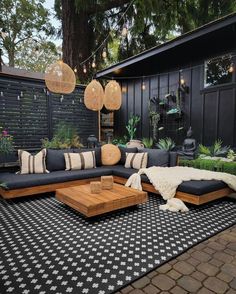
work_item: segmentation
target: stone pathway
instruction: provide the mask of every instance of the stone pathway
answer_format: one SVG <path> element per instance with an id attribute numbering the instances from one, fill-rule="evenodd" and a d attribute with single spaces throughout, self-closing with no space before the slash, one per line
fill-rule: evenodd
<path id="1" fill-rule="evenodd" d="M 174 294 L 197 293 L 202 294 L 219 293 L 236 294 L 236 225 L 197 245 L 175 259 L 165 264 L 154 271 L 118 292 L 115 294 L 154 294 L 158 293 L 167 294 L 169 293 Z"/>

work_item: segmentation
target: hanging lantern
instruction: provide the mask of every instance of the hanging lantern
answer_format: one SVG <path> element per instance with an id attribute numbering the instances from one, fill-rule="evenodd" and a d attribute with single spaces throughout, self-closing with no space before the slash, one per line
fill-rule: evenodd
<path id="1" fill-rule="evenodd" d="M 103 105 L 104 97 L 104 91 L 102 86 L 98 81 L 94 80 L 92 80 L 87 86 L 84 93 L 84 100 L 85 106 L 89 109 L 94 111 L 98 111 L 102 109 Z"/>
<path id="2" fill-rule="evenodd" d="M 117 110 L 121 107 L 122 95 L 121 88 L 119 84 L 116 81 L 112 80 L 106 85 L 105 89 L 104 106 L 109 110 Z"/>
<path id="3" fill-rule="evenodd" d="M 59 60 L 51 65 L 46 69 L 45 76 L 45 82 L 47 87 L 51 92 L 64 94 L 68 94 L 74 91 L 76 82 L 76 79 L 74 71 L 66 64 L 61 60 Z"/>

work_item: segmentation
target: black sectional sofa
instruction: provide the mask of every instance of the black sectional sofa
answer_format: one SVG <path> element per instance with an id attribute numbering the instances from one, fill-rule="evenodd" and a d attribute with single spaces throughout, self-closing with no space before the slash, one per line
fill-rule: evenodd
<path id="1" fill-rule="evenodd" d="M 102 175 L 113 175 L 115 183 L 125 184 L 130 175 L 138 171 L 134 169 L 128 169 L 124 167 L 126 152 L 148 152 L 148 167 L 153 166 L 176 166 L 178 157 L 176 152 L 168 152 L 163 150 L 153 149 L 143 149 L 119 147 L 121 152 L 121 157 L 120 161 L 117 165 L 109 166 L 103 166 L 101 160 L 101 148 L 95 148 L 96 162 L 97 167 L 93 169 L 70 171 L 65 171 L 65 167 L 64 152 L 80 152 L 92 149 L 71 149 L 57 150 L 47 149 L 46 165 L 50 173 L 46 174 L 31 174 L 23 175 L 7 172 L 0 173 L 0 194 L 3 198 L 7 199 L 24 196 L 35 195 L 42 193 L 55 191 L 56 189 L 83 184 L 95 180 L 99 180 Z M 187 181 L 178 186 L 176 197 L 184 201 L 198 205 L 228 195 L 233 192 L 226 184 L 220 181 L 212 180 L 214 181 Z M 146 176 L 142 175 L 142 182 L 143 190 L 159 194 L 150 183 Z"/>

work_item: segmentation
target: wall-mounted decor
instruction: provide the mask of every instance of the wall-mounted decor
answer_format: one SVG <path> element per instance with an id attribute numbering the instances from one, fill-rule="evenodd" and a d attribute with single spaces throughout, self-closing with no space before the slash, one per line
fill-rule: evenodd
<path id="1" fill-rule="evenodd" d="M 104 106 L 109 110 L 117 110 L 121 107 L 122 95 L 121 87 L 120 86 L 116 81 L 112 80 L 106 85 L 105 89 Z"/>
<path id="2" fill-rule="evenodd" d="M 76 83 L 76 79 L 74 71 L 65 63 L 61 60 L 59 60 L 51 65 L 46 69 L 45 76 L 45 82 L 47 87 L 50 91 L 54 93 L 67 94 L 71 93 L 74 91 Z"/>

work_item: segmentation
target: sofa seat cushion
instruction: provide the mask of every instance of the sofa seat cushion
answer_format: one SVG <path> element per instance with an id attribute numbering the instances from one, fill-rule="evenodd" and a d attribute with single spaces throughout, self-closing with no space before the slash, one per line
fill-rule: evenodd
<path id="1" fill-rule="evenodd" d="M 69 171 L 58 171 L 52 172 L 48 174 L 34 174 L 20 175 L 12 173 L 0 173 L 0 186 L 2 183 L 4 188 L 6 186 L 7 189 L 19 189 L 29 187 L 45 185 L 57 183 L 61 183 L 69 181 L 99 177 L 105 175 L 112 175 L 112 170 L 108 168 L 100 167 L 99 168 L 83 170 Z"/>
<path id="2" fill-rule="evenodd" d="M 128 179 L 131 175 L 138 172 L 138 170 L 131 168 L 126 168 L 122 165 L 116 165 L 111 167 L 113 172 L 113 175 L 116 176 L 126 178 Z"/>
<path id="3" fill-rule="evenodd" d="M 189 181 L 186 181 L 179 185 L 178 189 L 177 190 L 181 192 L 197 195 L 199 196 L 204 194 L 212 192 L 228 187 L 228 185 L 221 181 L 215 180 L 193 180 Z"/>

